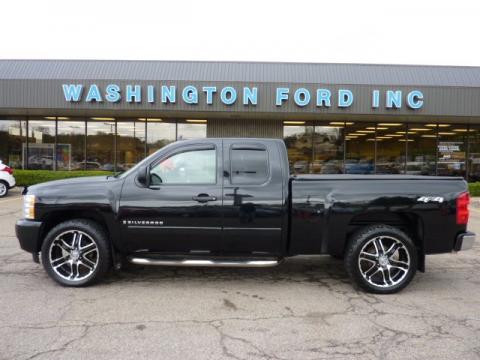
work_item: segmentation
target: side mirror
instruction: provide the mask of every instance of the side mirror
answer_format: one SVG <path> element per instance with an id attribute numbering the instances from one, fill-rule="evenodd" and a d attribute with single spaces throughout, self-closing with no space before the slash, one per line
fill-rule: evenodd
<path id="1" fill-rule="evenodd" d="M 136 178 L 138 183 L 145 187 L 147 187 L 150 185 L 149 166 L 141 166 L 138 171 L 137 173 L 137 177 Z"/>

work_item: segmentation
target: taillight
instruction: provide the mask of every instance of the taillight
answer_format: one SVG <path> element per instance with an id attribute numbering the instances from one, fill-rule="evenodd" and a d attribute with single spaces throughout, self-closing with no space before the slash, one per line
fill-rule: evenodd
<path id="1" fill-rule="evenodd" d="M 467 192 L 460 194 L 456 200 L 457 213 L 456 214 L 456 223 L 459 225 L 467 225 L 469 217 L 469 208 L 468 208 L 470 201 L 470 197 L 468 192 Z"/>
<path id="2" fill-rule="evenodd" d="M 5 171 L 11 175 L 13 174 L 13 169 L 8 166 L 4 166 L 3 170 L 2 168 L 1 171 Z"/>

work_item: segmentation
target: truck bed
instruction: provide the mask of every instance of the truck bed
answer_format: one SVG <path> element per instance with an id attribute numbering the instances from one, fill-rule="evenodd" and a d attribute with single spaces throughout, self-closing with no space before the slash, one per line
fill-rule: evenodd
<path id="1" fill-rule="evenodd" d="M 462 230 L 456 223 L 455 212 L 455 199 L 461 193 L 467 191 L 467 185 L 463 178 L 402 175 L 299 175 L 291 178 L 289 182 L 290 194 L 289 204 L 291 211 L 291 220 L 289 250 L 291 254 L 309 253 L 314 254 L 342 254 L 346 242 L 351 234 L 362 226 L 379 223 L 390 224 L 402 228 L 409 233 L 424 239 L 425 253 L 438 253 L 451 251 L 457 234 Z M 418 201 L 422 197 L 428 201 Z"/>

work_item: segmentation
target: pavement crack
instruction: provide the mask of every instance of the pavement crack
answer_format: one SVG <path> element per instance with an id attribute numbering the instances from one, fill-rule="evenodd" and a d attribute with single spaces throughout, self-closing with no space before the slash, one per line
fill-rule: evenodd
<path id="1" fill-rule="evenodd" d="M 34 354 L 25 359 L 25 360 L 29 360 L 37 358 L 46 355 L 65 351 L 71 345 L 76 342 L 81 340 L 87 336 L 89 330 L 89 326 L 83 326 L 83 332 L 78 336 L 71 339 L 60 346 L 60 347 L 52 349 L 45 350 Z"/>

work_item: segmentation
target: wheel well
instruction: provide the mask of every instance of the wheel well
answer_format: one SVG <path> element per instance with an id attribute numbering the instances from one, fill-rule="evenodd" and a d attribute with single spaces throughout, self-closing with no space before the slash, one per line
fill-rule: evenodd
<path id="1" fill-rule="evenodd" d="M 347 240 L 344 245 L 344 251 L 351 236 L 362 228 L 373 225 L 387 225 L 395 227 L 406 233 L 412 240 L 417 247 L 418 255 L 418 270 L 423 272 L 425 267 L 425 256 L 423 236 L 423 225 L 422 220 L 417 214 L 411 213 L 375 212 L 377 213 L 366 213 L 358 215 L 352 218 L 348 226 L 347 235 Z"/>
<path id="2" fill-rule="evenodd" d="M 51 213 L 45 220 L 41 230 L 40 237 L 39 247 L 41 248 L 44 239 L 50 230 L 59 224 L 65 221 L 75 219 L 85 219 L 90 220 L 95 222 L 103 228 L 106 234 L 108 239 L 110 240 L 110 235 L 108 227 L 106 222 L 102 215 L 94 211 L 81 211 L 70 210 L 66 211 L 60 211 Z"/>

